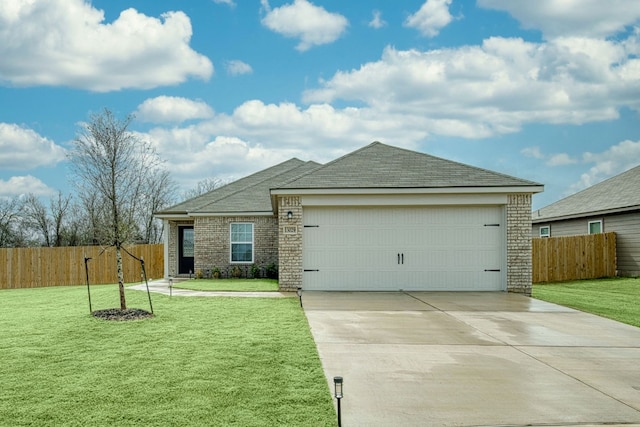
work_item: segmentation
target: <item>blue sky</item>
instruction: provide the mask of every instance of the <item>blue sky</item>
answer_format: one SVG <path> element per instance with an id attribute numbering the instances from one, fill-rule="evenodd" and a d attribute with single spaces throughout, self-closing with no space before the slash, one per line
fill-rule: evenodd
<path id="1" fill-rule="evenodd" d="M 191 1 L 55 0 L 0 2 L 0 198 L 32 193 L 45 197 L 71 188 L 65 153 L 83 121 L 106 106 L 120 116 L 136 114 L 131 130 L 154 145 L 181 189 L 188 189 L 204 178 L 236 179 L 293 157 L 325 162 L 375 141 L 402 147 L 544 183 L 546 192 L 533 197 L 536 209 L 640 164 L 640 3 L 623 0 L 539 0 L 535 1 L 473 0 L 195 0 Z"/>

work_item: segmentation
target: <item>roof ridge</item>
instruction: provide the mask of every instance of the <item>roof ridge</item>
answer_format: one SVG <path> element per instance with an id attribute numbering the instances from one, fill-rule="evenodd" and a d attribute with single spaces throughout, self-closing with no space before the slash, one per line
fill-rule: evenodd
<path id="1" fill-rule="evenodd" d="M 272 166 L 275 167 L 281 165 L 293 160 L 297 160 L 303 162 L 290 169 L 285 170 L 275 175 L 267 177 L 253 184 L 242 187 L 219 198 L 213 200 L 209 202 L 188 211 L 195 211 L 200 210 L 229 198 L 239 193 L 243 192 L 247 190 L 247 188 L 255 187 L 266 182 L 274 179 L 282 175 L 289 173 L 305 166 L 309 161 L 306 162 L 301 160 L 294 157 L 294 158 L 288 160 L 277 165 Z M 264 172 L 266 170 L 260 171 L 260 172 Z M 254 175 L 260 173 L 256 172 Z M 245 177 L 248 178 L 252 175 Z"/>
<path id="2" fill-rule="evenodd" d="M 305 176 L 310 173 L 314 172 L 324 166 L 325 165 L 314 161 L 308 161 L 303 165 L 307 165 L 313 163 L 314 163 L 318 165 L 317 167 L 308 171 L 302 173 L 282 183 L 278 184 L 278 187 L 282 186 L 286 186 L 286 185 L 299 179 Z M 274 188 L 276 187 L 271 187 Z"/>
<path id="3" fill-rule="evenodd" d="M 399 150 L 414 154 L 417 154 L 434 159 L 468 168 L 472 168 L 476 170 L 502 176 L 502 177 L 514 179 L 515 178 L 519 180 L 527 182 L 534 185 L 542 185 L 538 183 L 530 180 L 516 177 L 508 174 L 491 170 L 481 167 L 468 164 L 453 160 L 448 159 L 430 154 L 408 149 L 400 147 L 392 146 L 379 143 L 388 147 Z"/>
<path id="4" fill-rule="evenodd" d="M 542 185 L 533 181 L 515 177 L 507 174 L 450 160 L 409 149 L 388 145 L 378 141 L 375 141 L 367 145 L 338 158 L 289 181 L 280 185 L 289 188 L 299 185 L 307 189 L 309 185 L 315 189 L 315 184 L 310 184 L 311 174 L 330 175 L 333 167 L 340 169 L 342 163 L 352 163 L 357 166 L 357 162 L 362 158 L 369 158 L 375 162 L 368 166 L 366 172 L 371 176 L 377 174 L 380 179 L 385 173 L 385 167 L 389 165 L 397 170 L 406 170 L 396 163 L 393 167 L 393 160 L 398 158 L 419 159 L 423 162 L 435 165 L 440 169 L 449 169 L 453 177 L 463 174 L 481 175 L 489 178 L 492 183 L 486 182 L 481 186 L 505 186 L 501 181 L 511 181 L 513 185 L 540 186 Z M 469 180 L 454 179 L 454 182 L 450 182 L 446 187 L 467 187 L 471 185 Z M 349 183 L 359 182 L 355 180 L 347 180 L 344 188 L 350 188 Z M 390 162 L 382 164 L 378 161 L 386 158 Z M 335 182 L 333 188 L 340 188 L 340 184 Z M 403 187 L 399 183 L 396 187 Z M 362 181 L 357 185 L 362 186 Z"/>
<path id="5" fill-rule="evenodd" d="M 270 170 L 286 164 L 293 161 L 301 162 L 303 165 L 305 162 L 295 157 L 284 161 L 264 169 L 255 172 L 251 174 L 230 182 L 199 195 L 195 196 L 191 198 L 169 207 L 161 210 L 159 213 L 173 210 L 178 207 L 182 206 L 195 201 L 199 198 L 204 198 L 213 194 L 214 193 L 222 191 L 232 185 L 237 185 L 254 177 L 257 175 L 262 174 Z M 202 204 L 198 204 L 184 209 L 185 212 L 197 210 L 209 205 L 215 201 L 223 199 L 228 196 L 222 196 L 220 199 L 216 198 L 212 200 L 203 201 Z M 252 186 L 249 184 L 241 186 L 241 190 L 245 190 Z M 293 168 L 289 168 L 284 172 L 291 170 L 300 166 L 300 163 Z M 257 182 L 260 183 L 270 178 L 267 177 Z M 234 191 L 231 194 L 238 192 Z"/>
<path id="6" fill-rule="evenodd" d="M 562 198 L 532 212 L 533 221 L 540 221 L 567 216 L 585 215 L 595 212 L 605 211 L 611 209 L 631 208 L 640 205 L 640 197 L 633 191 L 633 196 L 629 197 L 631 188 L 640 180 L 640 163 L 624 171 Z M 616 191 L 610 191 L 611 187 L 616 187 Z"/>
<path id="7" fill-rule="evenodd" d="M 591 185 L 575 193 L 571 194 L 548 205 L 539 209 L 544 209 L 551 206 L 555 205 L 555 204 L 566 200 L 571 199 L 583 194 L 583 193 L 593 191 L 594 188 L 601 187 L 606 184 L 610 181 L 617 180 L 621 179 L 623 175 L 625 175 L 637 168 L 640 168 L 640 164 L 618 174 L 605 179 L 605 180 L 599 182 Z"/>

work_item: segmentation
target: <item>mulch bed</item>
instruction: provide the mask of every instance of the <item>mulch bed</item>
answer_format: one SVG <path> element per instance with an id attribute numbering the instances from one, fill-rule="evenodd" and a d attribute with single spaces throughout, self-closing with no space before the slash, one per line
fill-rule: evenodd
<path id="1" fill-rule="evenodd" d="M 119 321 L 138 320 L 153 317 L 153 314 L 145 310 L 135 308 L 123 310 L 115 308 L 99 310 L 92 312 L 92 316 L 105 320 Z"/>

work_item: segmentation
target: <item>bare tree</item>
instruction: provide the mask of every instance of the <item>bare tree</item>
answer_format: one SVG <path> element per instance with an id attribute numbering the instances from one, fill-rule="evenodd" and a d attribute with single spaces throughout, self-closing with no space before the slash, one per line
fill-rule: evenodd
<path id="1" fill-rule="evenodd" d="M 20 246 L 24 242 L 24 237 L 20 230 L 20 224 L 21 220 L 20 211 L 22 203 L 18 197 L 15 197 L 11 199 L 4 199 L 0 198 L 0 247 L 11 247 Z"/>
<path id="2" fill-rule="evenodd" d="M 56 247 L 67 245 L 71 242 L 65 241 L 64 236 L 68 233 L 67 226 L 67 218 L 70 208 L 70 204 L 72 199 L 71 195 L 63 196 L 61 192 L 58 192 L 57 196 L 51 197 L 50 202 L 50 219 L 52 236 L 51 237 L 51 244 Z"/>
<path id="3" fill-rule="evenodd" d="M 134 117 L 130 115 L 120 121 L 110 110 L 106 109 L 100 113 L 91 115 L 89 122 L 82 127 L 77 138 L 73 142 L 73 147 L 69 154 L 73 172 L 77 178 L 75 183 L 80 197 L 86 205 L 93 203 L 93 218 L 95 230 L 95 239 L 101 244 L 115 246 L 121 309 L 126 310 L 122 261 L 122 246 L 135 240 L 139 235 L 139 231 L 136 216 L 151 176 L 161 163 L 157 155 L 149 143 L 136 138 L 128 129 Z"/>
<path id="4" fill-rule="evenodd" d="M 150 174 L 143 200 L 143 207 L 140 211 L 141 216 L 139 219 L 140 227 L 142 234 L 142 240 L 146 243 L 159 243 L 162 241 L 163 229 L 163 222 L 153 217 L 154 213 L 169 205 L 174 201 L 176 188 L 177 188 L 168 171 L 163 169 L 156 169 Z"/>
<path id="5" fill-rule="evenodd" d="M 38 236 L 37 240 L 41 246 L 51 246 L 51 223 L 47 209 L 40 199 L 33 194 L 28 194 L 24 200 L 22 212 L 23 223 L 27 229 L 33 230 L 34 236 Z"/>
<path id="6" fill-rule="evenodd" d="M 228 182 L 216 177 L 211 178 L 207 178 L 202 180 L 197 183 L 196 187 L 189 190 L 183 192 L 183 199 L 191 199 L 206 193 L 222 186 L 228 183 Z"/>

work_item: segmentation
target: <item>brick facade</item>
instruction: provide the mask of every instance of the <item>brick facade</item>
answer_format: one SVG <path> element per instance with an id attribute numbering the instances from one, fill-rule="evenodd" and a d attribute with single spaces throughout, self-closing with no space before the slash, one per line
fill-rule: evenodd
<path id="1" fill-rule="evenodd" d="M 200 270 L 203 274 L 210 273 L 217 267 L 221 272 L 223 277 L 229 277 L 231 268 L 237 265 L 241 268 L 243 277 L 249 277 L 252 264 L 258 265 L 262 276 L 266 275 L 266 267 L 271 264 L 278 265 L 278 253 L 277 218 L 269 216 L 250 216 L 246 217 L 198 217 L 193 221 L 169 221 L 167 249 L 168 263 L 168 275 L 174 277 L 178 276 L 178 226 L 194 226 L 194 274 Z M 254 263 L 230 263 L 230 223 L 254 223 Z"/>
<path id="2" fill-rule="evenodd" d="M 240 267 L 242 272 L 242 277 L 250 277 L 250 267 L 254 264 L 261 269 L 261 276 L 265 275 L 266 267 L 271 264 L 278 265 L 278 252 L 277 219 L 272 216 L 258 216 L 226 217 L 217 216 L 213 217 L 196 217 L 194 223 L 195 246 L 194 251 L 194 268 L 197 273 L 199 269 L 203 274 L 216 268 L 220 269 L 223 277 L 229 277 L 231 269 L 236 265 Z M 246 263 L 230 263 L 230 235 L 231 223 L 252 223 L 254 227 L 254 261 Z"/>
<path id="3" fill-rule="evenodd" d="M 508 292 L 522 293 L 529 296 L 531 295 L 532 282 L 532 253 L 531 230 L 531 206 L 532 194 L 508 194 L 507 213 L 507 288 Z"/>
<path id="4" fill-rule="evenodd" d="M 302 275 L 303 271 L 302 258 L 303 209 L 300 203 L 300 197 L 281 197 L 278 199 L 279 211 L 278 219 L 279 223 L 279 237 L 278 239 L 280 267 L 279 284 L 280 289 L 286 291 L 295 291 L 298 287 L 302 287 Z M 292 219 L 288 219 L 288 212 L 292 213 Z"/>

